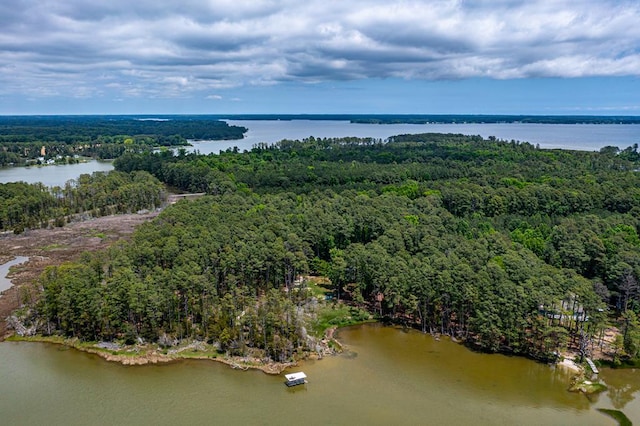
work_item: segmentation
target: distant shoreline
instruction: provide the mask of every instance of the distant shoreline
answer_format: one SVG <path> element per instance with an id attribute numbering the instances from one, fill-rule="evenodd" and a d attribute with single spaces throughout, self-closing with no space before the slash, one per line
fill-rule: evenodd
<path id="1" fill-rule="evenodd" d="M 0 122 L 14 118 L 24 118 L 48 120 L 75 118 L 110 118 L 119 119 L 128 118 L 144 122 L 165 122 L 173 119 L 198 118 L 205 118 L 215 120 L 277 121 L 292 121 L 296 120 L 319 121 L 347 121 L 360 124 L 457 124 L 472 123 L 479 124 L 516 123 L 539 124 L 640 124 L 640 116 L 628 115 L 543 115 L 529 114 L 523 115 L 501 114 L 160 114 L 100 115 L 93 114 L 89 115 L 0 115 Z"/>
<path id="2" fill-rule="evenodd" d="M 320 121 L 347 121 L 357 124 L 463 124 L 467 123 L 482 124 L 516 123 L 537 124 L 640 124 L 640 116 L 572 115 L 540 115 L 468 114 L 276 114 L 270 115 L 264 114 L 239 114 L 237 115 L 221 115 L 215 117 L 222 120 L 273 121 L 292 121 L 297 120 Z"/>

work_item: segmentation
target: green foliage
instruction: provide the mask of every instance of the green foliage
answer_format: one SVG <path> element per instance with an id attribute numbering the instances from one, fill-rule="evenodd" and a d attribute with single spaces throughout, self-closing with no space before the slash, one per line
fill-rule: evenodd
<path id="1" fill-rule="evenodd" d="M 620 426 L 632 426 L 633 424 L 632 422 L 622 411 L 610 409 L 598 408 L 597 410 L 606 415 L 612 418 L 617 421 Z"/>
<path id="2" fill-rule="evenodd" d="M 53 194 L 49 193 L 46 187 L 40 184 L 29 184 L 22 182 L 0 184 L 0 230 L 15 230 L 17 234 L 21 232 L 26 228 L 34 228 L 39 227 L 41 223 L 45 222 L 50 218 L 56 216 L 60 210 L 58 202 Z"/>
<path id="3" fill-rule="evenodd" d="M 226 139 L 241 139 L 247 130 L 245 127 L 230 126 L 225 122 L 209 116 L 162 116 L 164 117 L 104 116 L 6 116 L 0 118 L 0 166 L 11 164 L 19 165 L 38 158 L 60 162 L 74 162 L 76 156 L 100 158 L 116 158 L 126 152 L 149 152 L 151 147 L 187 145 L 189 139 L 221 140 Z"/>
<path id="4" fill-rule="evenodd" d="M 83 174 L 76 180 L 68 181 L 64 188 L 58 187 L 48 188 L 40 184 L 28 184 L 23 182 L 0 184 L 0 230 L 14 230 L 17 234 L 27 228 L 54 226 L 63 226 L 66 218 L 76 214 L 99 216 L 120 213 L 129 213 L 144 209 L 153 209 L 162 205 L 166 198 L 164 187 L 158 180 L 146 172 L 136 172 L 129 174 L 121 172 L 101 173 L 97 172 L 91 175 Z"/>
<path id="5" fill-rule="evenodd" d="M 358 324 L 371 320 L 371 316 L 366 310 L 337 303 L 339 304 L 329 304 L 323 307 L 317 314 L 317 319 L 313 324 L 313 333 L 318 337 L 322 337 L 326 329 Z"/>
<path id="6" fill-rule="evenodd" d="M 596 336 L 606 324 L 605 304 L 620 312 L 638 309 L 640 261 L 637 231 L 640 220 L 640 178 L 632 161 L 610 153 L 539 150 L 527 143 L 509 143 L 475 136 L 426 134 L 396 136 L 385 143 L 367 138 L 286 140 L 275 146 L 262 145 L 242 154 L 231 150 L 216 156 L 164 152 L 123 155 L 115 162 L 118 171 L 147 171 L 166 183 L 188 191 L 206 192 L 209 196 L 168 207 L 155 221 L 139 228 L 130 243 L 100 259 L 99 287 L 79 288 L 99 312 L 71 321 L 78 312 L 64 310 L 67 299 L 47 298 L 41 310 L 58 331 L 84 338 L 126 336 L 156 340 L 163 336 L 204 339 L 218 344 L 222 352 L 241 354 L 254 349 L 280 361 L 306 348 L 304 316 L 315 305 L 297 279 L 311 271 L 327 275 L 334 297 L 382 317 L 416 325 L 423 331 L 453 335 L 487 351 L 504 351 L 549 360 L 572 340 Z M 342 304 L 320 313 L 312 328 L 318 334 L 326 327 L 362 320 L 367 316 Z M 619 355 L 637 353 L 636 321 L 628 313 L 628 337 L 619 342 Z M 49 286 L 61 295 L 66 282 L 53 275 Z M 89 274 L 83 268 L 68 273 Z M 603 288 L 594 293 L 595 281 Z"/>
<path id="7" fill-rule="evenodd" d="M 626 354 L 629 358 L 634 359 L 638 358 L 640 355 L 640 324 L 636 314 L 631 309 L 624 312 L 622 320 L 623 326 L 622 330 L 623 334 L 623 347 Z"/>

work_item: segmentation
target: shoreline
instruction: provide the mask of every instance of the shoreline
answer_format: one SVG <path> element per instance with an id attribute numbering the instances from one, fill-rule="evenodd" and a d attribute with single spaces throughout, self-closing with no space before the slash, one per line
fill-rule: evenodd
<path id="1" fill-rule="evenodd" d="M 556 366 L 569 370 L 577 374 L 581 374 L 584 373 L 584 368 L 574 362 L 571 358 L 563 357 L 562 361 L 556 363 Z"/>
<path id="2" fill-rule="evenodd" d="M 243 357 L 237 356 L 230 357 L 218 354 L 213 347 L 202 342 L 194 341 L 177 349 L 169 349 L 166 354 L 155 345 L 146 344 L 142 345 L 130 345 L 119 347 L 115 350 L 99 347 L 97 342 L 82 343 L 77 339 L 65 339 L 57 337 L 34 336 L 24 337 L 13 334 L 5 337 L 4 341 L 13 342 L 44 343 L 64 346 L 78 351 L 96 355 L 108 362 L 115 362 L 127 366 L 138 366 L 176 362 L 191 359 L 207 361 L 213 361 L 225 364 L 234 369 L 249 370 L 258 370 L 271 375 L 278 375 L 288 368 L 296 366 L 297 362 L 265 362 L 259 358 L 248 356 Z M 122 351 L 126 353 L 117 353 Z"/>

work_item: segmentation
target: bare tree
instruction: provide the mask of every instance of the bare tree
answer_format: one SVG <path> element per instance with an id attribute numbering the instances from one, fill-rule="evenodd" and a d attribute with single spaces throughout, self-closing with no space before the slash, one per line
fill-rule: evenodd
<path id="1" fill-rule="evenodd" d="M 622 277 L 619 285 L 620 295 L 622 299 L 621 305 L 624 309 L 624 311 L 628 311 L 628 305 L 630 300 L 634 300 L 638 295 L 638 288 L 639 290 L 638 282 L 631 270 L 627 269 L 624 273 Z"/>
<path id="2" fill-rule="evenodd" d="M 589 347 L 591 344 L 591 337 L 582 324 L 579 329 L 578 338 L 578 349 L 580 356 L 580 362 L 583 362 L 585 357 L 588 357 L 590 353 L 589 351 Z"/>

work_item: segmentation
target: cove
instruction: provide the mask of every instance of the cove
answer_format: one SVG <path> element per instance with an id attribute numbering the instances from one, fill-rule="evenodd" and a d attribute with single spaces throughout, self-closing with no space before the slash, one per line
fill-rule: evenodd
<path id="1" fill-rule="evenodd" d="M 73 164 L 23 167 L 4 167 L 0 168 L 0 183 L 16 182 L 20 181 L 33 184 L 39 182 L 51 187 L 56 186 L 64 187 L 66 182 L 70 180 L 76 179 L 83 174 L 91 174 L 95 172 L 108 172 L 114 169 L 112 161 L 105 161 L 91 160 L 89 161 Z"/>
<path id="2" fill-rule="evenodd" d="M 284 376 L 270 376 L 258 371 L 238 371 L 216 362 L 187 360 L 170 364 L 132 367 L 107 362 L 96 356 L 53 345 L 18 342 L 0 342 L 0 413 L 5 424 L 259 424 L 415 424 L 534 425 L 547 424 L 578 425 L 616 425 L 614 420 L 599 412 L 597 408 L 620 409 L 633 421 L 639 403 L 635 402 L 640 376 L 628 370 L 622 372 L 625 379 L 592 402 L 583 395 L 566 392 L 571 372 L 521 358 L 476 353 L 446 339 L 439 341 L 419 332 L 371 324 L 339 330 L 338 336 L 348 349 L 341 355 L 303 363 L 295 370 L 302 370 L 310 377 L 307 385 L 294 388 L 283 386 Z M 617 399 L 610 398 L 609 393 L 623 395 Z"/>

